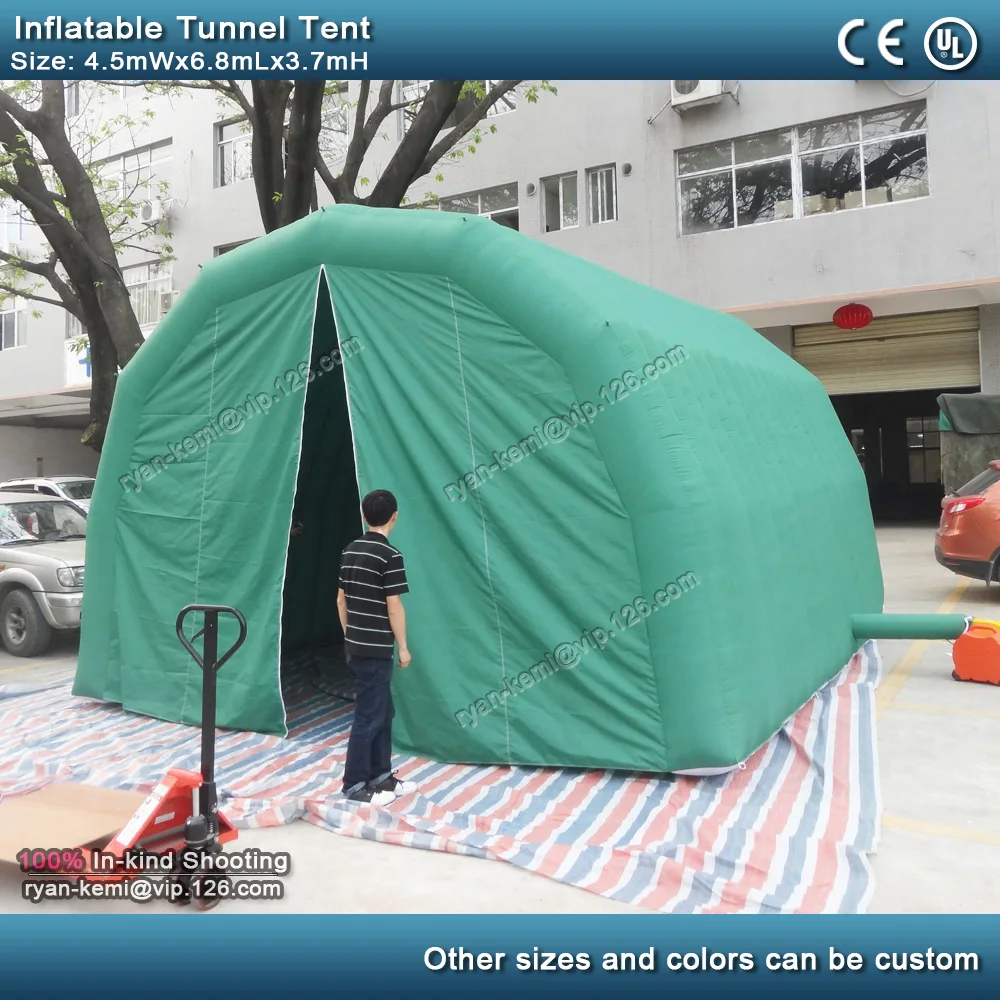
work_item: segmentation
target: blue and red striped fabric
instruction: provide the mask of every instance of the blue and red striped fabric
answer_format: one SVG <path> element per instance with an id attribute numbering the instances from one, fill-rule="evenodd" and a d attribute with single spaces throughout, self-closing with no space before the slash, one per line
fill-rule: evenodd
<path id="1" fill-rule="evenodd" d="M 870 643 L 739 770 L 715 778 L 661 778 L 613 772 L 451 765 L 404 757 L 397 761 L 400 775 L 418 781 L 421 791 L 381 809 L 347 803 L 338 795 L 352 708 L 304 685 L 288 692 L 289 739 L 220 730 L 217 747 L 217 767 L 225 814 L 238 827 L 275 826 L 302 819 L 344 835 L 504 861 L 620 901 L 663 912 L 864 912 L 875 886 L 867 855 L 876 850 L 880 819 L 874 693 L 882 670 L 875 643 Z M 73 698 L 66 682 L 40 688 L 0 687 L 0 799 L 27 793 L 54 781 L 71 781 L 149 792 L 168 766 L 198 769 L 198 730 L 131 714 L 111 705 Z"/>

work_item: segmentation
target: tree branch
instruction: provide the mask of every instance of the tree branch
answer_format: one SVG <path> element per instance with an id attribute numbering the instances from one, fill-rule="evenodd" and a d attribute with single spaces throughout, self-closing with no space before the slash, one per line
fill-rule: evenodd
<path id="1" fill-rule="evenodd" d="M 33 261 L 2 251 L 0 251 L 0 260 L 8 265 L 35 275 L 48 279 L 54 268 L 51 264 Z"/>
<path id="2" fill-rule="evenodd" d="M 36 118 L 36 114 L 25 108 L 14 99 L 5 89 L 0 88 L 0 108 L 21 124 L 22 126 L 30 131 Z"/>
<path id="3" fill-rule="evenodd" d="M 341 177 L 335 177 L 323 157 L 321 151 L 317 148 L 316 155 L 316 171 L 336 203 L 343 203 L 349 200 L 345 195 L 346 189 Z"/>
<path id="4" fill-rule="evenodd" d="M 496 102 L 524 81 L 506 80 L 498 83 L 476 103 L 463 120 L 431 147 L 418 172 L 412 177 L 412 181 L 429 173 L 445 154 L 450 151 L 485 118 L 488 111 Z"/>
<path id="5" fill-rule="evenodd" d="M 6 295 L 20 299 L 27 300 L 64 308 L 64 304 L 58 300 L 31 292 L 0 282 L 0 294 Z"/>
<path id="6" fill-rule="evenodd" d="M 29 296 L 25 292 L 12 292 L 22 297 L 33 297 L 39 301 L 60 306 L 71 313 L 83 322 L 82 307 L 77 296 L 69 284 L 60 277 L 57 270 L 58 256 L 53 251 L 46 262 L 32 261 L 0 251 L 0 260 L 12 267 L 38 276 L 46 280 L 59 296 L 59 301 L 43 298 L 33 294 Z M 14 286 L 4 285 L 8 289 Z"/>

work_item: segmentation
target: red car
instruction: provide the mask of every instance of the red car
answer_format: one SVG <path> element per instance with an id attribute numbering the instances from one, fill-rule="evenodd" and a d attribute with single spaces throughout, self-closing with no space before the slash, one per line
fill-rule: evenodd
<path id="1" fill-rule="evenodd" d="M 986 581 L 1000 581 L 1000 460 L 994 460 L 986 470 L 961 487 L 957 494 L 947 496 L 941 501 L 942 515 L 936 535 L 935 552 L 938 562 L 956 574 Z"/>

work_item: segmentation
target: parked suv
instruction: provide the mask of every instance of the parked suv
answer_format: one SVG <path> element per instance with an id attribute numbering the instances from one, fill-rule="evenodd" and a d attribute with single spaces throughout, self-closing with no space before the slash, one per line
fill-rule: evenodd
<path id="1" fill-rule="evenodd" d="M 0 491 L 31 493 L 60 497 L 74 503 L 88 512 L 95 480 L 89 477 L 75 476 L 52 477 L 24 478 L 0 482 Z"/>
<path id="2" fill-rule="evenodd" d="M 49 645 L 54 631 L 79 629 L 84 571 L 86 517 L 76 505 L 60 498 L 0 491 L 0 640 L 10 654 L 27 657 L 41 655 Z"/>

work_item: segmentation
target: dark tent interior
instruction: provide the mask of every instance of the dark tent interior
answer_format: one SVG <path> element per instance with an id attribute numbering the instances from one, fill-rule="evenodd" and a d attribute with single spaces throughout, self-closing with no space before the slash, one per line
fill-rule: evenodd
<path id="1" fill-rule="evenodd" d="M 363 532 L 345 380 L 332 304 L 325 277 L 321 276 L 318 292 L 312 352 L 308 369 L 287 372 L 282 380 L 285 391 L 306 391 L 300 457 L 292 519 L 302 527 L 290 537 L 283 590 L 282 629 L 282 681 L 287 684 L 305 680 L 336 696 L 351 697 L 352 687 L 343 654 L 343 634 L 336 609 L 340 556 L 344 547 Z"/>

